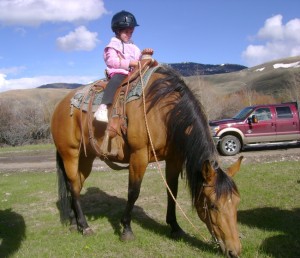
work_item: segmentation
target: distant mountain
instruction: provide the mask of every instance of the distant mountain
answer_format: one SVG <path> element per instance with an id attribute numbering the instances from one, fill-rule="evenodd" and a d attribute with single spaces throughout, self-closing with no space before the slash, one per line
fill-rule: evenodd
<path id="1" fill-rule="evenodd" d="M 178 71 L 181 75 L 185 77 L 197 75 L 209 75 L 226 73 L 235 72 L 248 68 L 245 66 L 234 64 L 222 64 L 220 65 L 202 64 L 190 62 L 184 62 L 182 63 L 177 63 L 169 64 L 172 68 Z"/>
<path id="2" fill-rule="evenodd" d="M 177 71 L 183 76 L 185 77 L 197 75 L 209 75 L 227 73 L 239 71 L 248 68 L 245 66 L 234 64 L 228 64 L 216 65 L 204 64 L 189 62 L 181 62 L 183 63 L 179 63 L 167 64 Z M 46 84 L 38 87 L 39 88 L 55 88 L 74 89 L 79 87 L 83 85 L 82 84 L 72 83 L 54 83 L 50 84 Z"/>
<path id="3" fill-rule="evenodd" d="M 70 89 L 74 89 L 79 87 L 83 85 L 82 84 L 74 83 L 53 83 L 51 84 L 47 84 L 37 87 L 38 88 L 59 88 Z"/>

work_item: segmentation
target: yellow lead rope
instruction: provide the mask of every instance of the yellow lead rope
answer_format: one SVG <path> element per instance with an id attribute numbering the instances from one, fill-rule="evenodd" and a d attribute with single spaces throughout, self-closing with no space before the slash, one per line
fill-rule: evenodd
<path id="1" fill-rule="evenodd" d="M 144 85 L 143 81 L 141 78 L 142 88 L 142 96 L 144 113 L 145 121 L 146 128 L 150 143 L 152 151 L 154 155 L 155 161 L 157 164 L 157 166 L 163 181 L 168 190 L 169 193 L 172 197 L 174 201 L 182 213 L 183 215 L 190 224 L 200 235 L 207 243 L 208 241 L 204 236 L 191 221 L 187 216 L 181 207 L 172 193 L 171 190 L 168 185 L 164 176 L 163 175 L 160 165 L 158 161 L 150 132 L 147 119 L 146 108 L 146 103 L 144 89 Z M 138 62 L 140 77 L 142 78 L 141 69 L 141 64 L 142 63 Z"/>

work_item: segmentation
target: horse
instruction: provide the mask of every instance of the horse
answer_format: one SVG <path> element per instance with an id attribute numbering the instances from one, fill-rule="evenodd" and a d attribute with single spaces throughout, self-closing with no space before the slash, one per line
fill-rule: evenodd
<path id="1" fill-rule="evenodd" d="M 161 65 L 151 76 L 144 87 L 143 96 L 126 104 L 127 132 L 117 136 L 119 140 L 119 148 L 123 155 L 108 156 L 99 154 L 95 149 L 94 144 L 102 145 L 105 135 L 106 124 L 90 118 L 92 130 L 88 126 L 88 114 L 80 109 L 74 109 L 70 115 L 70 101 L 76 91 L 72 91 L 58 103 L 53 113 L 51 123 L 51 132 L 56 148 L 57 172 L 59 176 L 59 192 L 60 212 L 62 221 L 69 221 L 71 230 L 77 230 L 84 235 L 92 234 L 93 230 L 89 227 L 81 206 L 80 193 L 85 181 L 91 173 L 93 162 L 97 156 L 109 164 L 126 164 L 129 169 L 128 190 L 127 203 L 121 220 L 122 230 L 120 238 L 123 242 L 135 239 L 131 226 L 131 214 L 135 203 L 138 198 L 143 178 L 149 163 L 157 161 L 165 161 L 165 179 L 167 183 L 167 207 L 166 222 L 171 228 L 171 236 L 175 238 L 182 237 L 185 233 L 178 223 L 176 217 L 176 201 L 179 176 L 183 175 L 186 179 L 191 198 L 191 203 L 196 210 L 199 217 L 206 225 L 209 231 L 225 256 L 230 257 L 238 257 L 241 252 L 241 246 L 237 224 L 237 207 L 240 200 L 240 196 L 236 185 L 232 178 L 240 169 L 242 156 L 225 171 L 219 166 L 217 150 L 211 136 L 208 124 L 208 119 L 203 106 L 178 73 L 169 67 Z"/>

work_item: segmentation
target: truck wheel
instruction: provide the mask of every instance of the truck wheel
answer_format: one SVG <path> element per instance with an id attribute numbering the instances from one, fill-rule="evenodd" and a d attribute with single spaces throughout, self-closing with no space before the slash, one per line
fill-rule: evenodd
<path id="1" fill-rule="evenodd" d="M 236 137 L 232 135 L 228 135 L 224 137 L 223 137 L 220 142 L 219 145 L 219 150 L 222 155 L 226 156 L 230 156 L 235 155 L 240 152 L 241 148 L 241 144 L 240 140 Z"/>

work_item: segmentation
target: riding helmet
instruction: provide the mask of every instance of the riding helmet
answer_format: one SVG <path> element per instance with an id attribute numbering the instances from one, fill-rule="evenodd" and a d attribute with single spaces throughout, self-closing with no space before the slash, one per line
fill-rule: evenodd
<path id="1" fill-rule="evenodd" d="M 116 33 L 119 29 L 122 29 L 130 27 L 134 27 L 139 26 L 137 23 L 136 19 L 132 13 L 122 10 L 122 11 L 115 14 L 112 19 L 111 24 L 112 31 Z"/>

